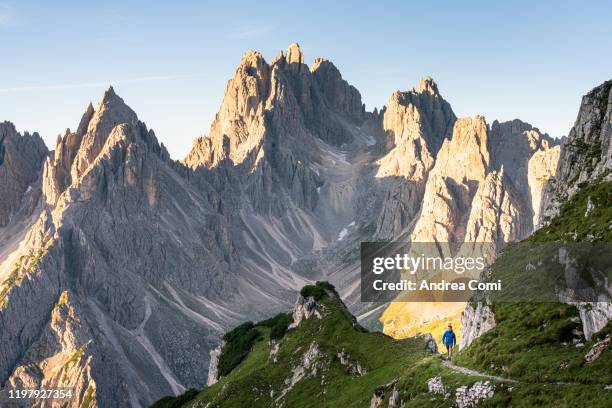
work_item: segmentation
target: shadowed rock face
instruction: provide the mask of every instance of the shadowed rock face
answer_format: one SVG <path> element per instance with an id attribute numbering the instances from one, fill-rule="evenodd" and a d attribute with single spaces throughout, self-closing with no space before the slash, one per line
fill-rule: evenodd
<path id="1" fill-rule="evenodd" d="M 0 190 L 2 194 L 0 201 L 0 227 L 7 226 L 15 212 L 22 206 L 24 196 L 28 190 L 33 190 L 35 182 L 39 179 L 41 167 L 48 152 L 41 137 L 36 133 L 31 135 L 27 132 L 23 135 L 19 134 L 11 122 L 0 123 Z"/>
<path id="2" fill-rule="evenodd" d="M 31 221 L 10 234 L 0 229 L 0 260 L 0 382 L 29 387 L 73 386 L 79 392 L 73 406 L 92 396 L 102 407 L 145 406 L 163 396 L 206 384 L 209 351 L 218 345 L 220 333 L 246 319 L 256 319 L 290 307 L 296 290 L 313 280 L 331 280 L 356 313 L 368 311 L 358 301 L 358 242 L 370 240 L 418 237 L 492 239 L 501 244 L 530 233 L 534 192 L 550 172 L 531 160 L 551 149 L 554 143 L 526 124 L 516 121 L 488 126 L 483 117 L 457 119 L 431 78 L 423 79 L 417 89 L 392 94 L 388 108 L 366 112 L 358 91 L 344 80 L 332 62 L 318 58 L 310 69 L 297 43 L 268 63 L 259 52 L 247 52 L 227 85 L 223 101 L 207 136 L 199 138 L 183 162 L 172 161 L 162 143 L 110 87 L 96 107 L 88 105 L 75 132 L 68 130 L 57 141 L 53 156 L 42 149 L 37 170 L 18 196 L 43 172 Z M 5 166 L 11 150 L 3 140 L 0 170 Z M 433 219 L 445 222 L 432 228 Z M 555 166 L 553 155 L 545 166 Z M 513 152 L 509 146 L 524 146 Z"/>
<path id="3" fill-rule="evenodd" d="M 568 136 L 562 146 L 555 175 L 550 180 L 546 187 L 542 201 L 542 216 L 540 221 L 543 225 L 559 213 L 560 205 L 577 192 L 582 184 L 590 181 L 599 177 L 610 179 L 610 171 L 612 164 L 612 79 L 595 88 L 583 97 L 576 121 Z"/>

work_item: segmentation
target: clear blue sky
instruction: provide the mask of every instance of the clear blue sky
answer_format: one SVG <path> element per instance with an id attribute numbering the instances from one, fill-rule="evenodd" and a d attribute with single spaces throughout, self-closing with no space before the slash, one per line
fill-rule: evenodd
<path id="1" fill-rule="evenodd" d="M 260 50 L 268 60 L 292 42 L 300 42 L 308 64 L 321 55 L 335 62 L 346 79 L 360 90 L 368 109 L 386 104 L 391 92 L 416 86 L 420 77 L 431 75 L 459 117 L 484 114 L 488 121 L 520 118 L 557 137 L 567 133 L 575 119 L 582 94 L 612 76 L 612 5 L 605 1 L 514 1 L 410 1 L 387 2 L 283 1 L 165 2 L 103 1 L 0 1 L 0 120 L 12 120 L 19 130 L 39 131 L 49 145 L 66 127 L 75 128 L 89 100 L 97 102 L 105 88 L 112 83 L 116 90 L 168 147 L 174 158 L 183 158 L 197 135 L 205 134 L 220 103 L 226 83 L 246 49 Z"/>

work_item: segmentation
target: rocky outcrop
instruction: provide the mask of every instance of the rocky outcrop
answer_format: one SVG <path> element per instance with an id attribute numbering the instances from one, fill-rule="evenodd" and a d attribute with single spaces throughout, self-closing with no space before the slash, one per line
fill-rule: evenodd
<path id="1" fill-rule="evenodd" d="M 447 390 L 443 383 L 442 378 L 441 376 L 437 376 L 431 378 L 427 380 L 427 384 L 428 390 L 429 393 L 446 395 L 447 394 Z"/>
<path id="2" fill-rule="evenodd" d="M 293 321 L 288 328 L 294 328 L 300 325 L 303 320 L 306 320 L 313 316 L 314 316 L 320 319 L 322 314 L 317 309 L 317 303 L 312 296 L 305 298 L 303 296 L 299 295 L 294 307 L 293 314 Z"/>
<path id="3" fill-rule="evenodd" d="M 371 398 L 369 408 L 378 408 L 382 407 L 386 398 L 389 394 L 389 402 L 388 407 L 393 408 L 397 408 L 399 402 L 399 406 L 403 406 L 403 401 L 398 401 L 399 393 L 396 389 L 396 381 L 383 385 L 377 388 L 374 392 Z"/>
<path id="4" fill-rule="evenodd" d="M 591 340 L 592 336 L 605 327 L 612 318 L 612 304 L 608 301 L 600 301 L 602 302 L 582 303 L 576 304 L 582 324 L 584 336 L 587 340 Z"/>
<path id="5" fill-rule="evenodd" d="M 479 302 L 475 304 L 475 308 L 473 304 L 468 304 L 462 314 L 461 319 L 461 332 L 462 334 L 459 340 L 459 349 L 461 350 L 468 346 L 476 339 L 496 326 L 494 314 L 490 306 Z"/>
<path id="6" fill-rule="evenodd" d="M 542 202 L 542 207 L 540 223 L 545 224 L 558 214 L 562 204 L 576 193 L 580 187 L 600 177 L 610 178 L 610 171 L 612 164 L 612 81 L 607 81 L 589 92 L 583 97 L 576 121 L 568 136 L 562 145 L 557 169 L 554 178 L 547 184 Z"/>
<path id="7" fill-rule="evenodd" d="M 0 189 L 2 193 L 0 199 L 0 227 L 7 226 L 15 213 L 25 204 L 25 216 L 31 214 L 33 205 L 25 200 L 26 192 L 30 193 L 41 188 L 34 184 L 40 177 L 42 165 L 48 152 L 41 137 L 36 133 L 30 134 L 26 132 L 22 135 L 17 132 L 14 125 L 9 122 L 2 122 L 0 126 Z"/>
<path id="8" fill-rule="evenodd" d="M 285 383 L 286 387 L 281 392 L 279 396 L 276 400 L 277 401 L 281 400 L 295 385 L 303 379 L 309 376 L 315 376 L 319 367 L 319 360 L 322 355 L 316 342 L 312 342 L 307 350 L 298 362 L 293 368 L 290 377 L 286 378 Z"/>
<path id="9" fill-rule="evenodd" d="M 355 376 L 359 377 L 364 376 L 368 371 L 357 361 L 352 360 L 350 355 L 343 349 L 341 351 L 336 353 L 336 357 L 339 359 L 341 365 L 345 366 L 349 374 Z"/>
<path id="10" fill-rule="evenodd" d="M 426 345 L 425 348 L 431 352 L 432 353 L 438 353 L 438 348 L 435 340 L 431 333 L 427 333 L 423 334 L 418 334 L 414 337 L 424 340 Z"/>
<path id="11" fill-rule="evenodd" d="M 600 357 L 604 350 L 612 345 L 612 337 L 609 333 L 604 339 L 599 341 L 593 345 L 591 349 L 585 354 L 584 359 L 585 363 L 588 364 L 592 363 Z"/>
<path id="12" fill-rule="evenodd" d="M 209 386 L 213 385 L 218 382 L 219 377 L 218 374 L 218 370 L 219 358 L 221 354 L 223 346 L 223 342 L 222 344 L 218 346 L 210 351 L 210 361 L 208 371 L 208 376 L 206 385 Z"/>
<path id="13" fill-rule="evenodd" d="M 470 386 L 463 386 L 456 389 L 455 394 L 455 400 L 458 408 L 474 407 L 483 400 L 494 397 L 495 391 L 495 386 L 489 381 L 479 381 Z"/>

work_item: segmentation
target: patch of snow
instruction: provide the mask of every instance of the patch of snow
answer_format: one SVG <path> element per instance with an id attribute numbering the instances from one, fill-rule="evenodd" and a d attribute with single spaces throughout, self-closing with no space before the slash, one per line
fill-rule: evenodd
<path id="1" fill-rule="evenodd" d="M 337 241 L 341 241 L 348 235 L 349 231 L 349 229 L 355 226 L 355 221 L 353 221 L 349 224 L 339 232 L 338 236 Z"/>
<path id="2" fill-rule="evenodd" d="M 337 239 L 338 241 L 342 241 L 348 234 L 348 232 L 347 228 L 343 228 L 340 232 Z"/>
<path id="3" fill-rule="evenodd" d="M 368 134 L 365 139 L 366 139 L 366 142 L 367 146 L 374 146 L 376 144 L 376 140 L 372 136 Z"/>

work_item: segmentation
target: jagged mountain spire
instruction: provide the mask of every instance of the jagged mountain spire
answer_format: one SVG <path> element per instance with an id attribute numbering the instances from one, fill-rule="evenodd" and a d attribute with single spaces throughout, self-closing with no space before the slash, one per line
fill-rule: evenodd
<path id="1" fill-rule="evenodd" d="M 299 64 L 303 64 L 304 62 L 304 56 L 302 52 L 298 43 L 292 43 L 287 49 L 285 59 L 288 64 L 292 64 L 294 63 Z"/>
<path id="2" fill-rule="evenodd" d="M 437 85 L 433 78 L 429 76 L 427 76 L 420 80 L 418 88 L 418 92 L 421 93 L 427 92 L 433 95 L 439 95 L 439 93 Z"/>
<path id="3" fill-rule="evenodd" d="M 84 122 L 87 121 L 87 129 L 85 133 L 82 137 L 78 152 L 71 170 L 72 178 L 75 179 L 79 177 L 100 152 L 107 138 L 115 126 L 122 123 L 137 125 L 138 119 L 136 113 L 126 105 L 122 98 L 116 94 L 113 87 L 109 86 L 92 115 L 89 105 L 78 128 L 84 128 Z M 85 119 L 90 116 L 90 121 Z"/>

